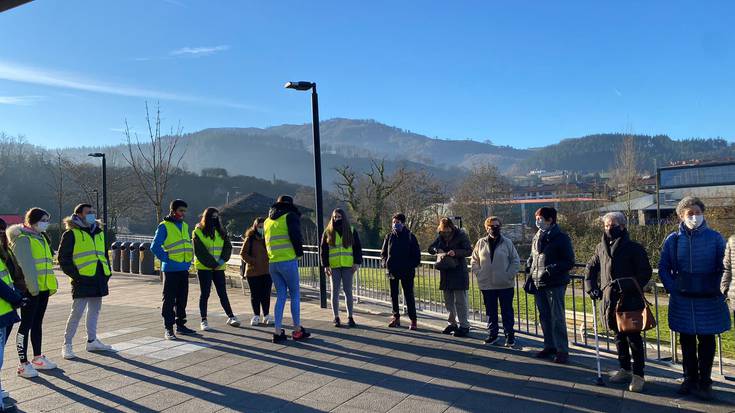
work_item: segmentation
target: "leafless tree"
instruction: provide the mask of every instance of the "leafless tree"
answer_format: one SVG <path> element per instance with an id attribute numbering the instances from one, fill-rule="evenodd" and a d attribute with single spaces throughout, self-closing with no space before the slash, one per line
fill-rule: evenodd
<path id="1" fill-rule="evenodd" d="M 495 204 L 508 198 L 510 194 L 510 186 L 507 180 L 503 177 L 495 166 L 488 164 L 479 164 L 474 166 L 468 175 L 455 191 L 452 206 L 452 212 L 463 217 L 463 221 L 471 239 L 477 239 L 485 234 L 484 221 L 486 217 L 493 214 L 493 208 Z"/>
<path id="2" fill-rule="evenodd" d="M 127 150 L 123 154 L 124 159 L 132 169 L 137 183 L 137 188 L 144 197 L 155 209 L 157 221 L 161 221 L 163 214 L 163 206 L 168 185 L 171 177 L 179 167 L 187 149 L 180 149 L 183 129 L 179 123 L 176 129 L 172 128 L 168 136 L 161 136 L 161 115 L 160 106 L 156 107 L 154 119 L 152 118 L 146 101 L 146 120 L 148 136 L 146 141 L 142 143 L 137 133 L 132 132 L 126 119 L 125 132 Z"/>
<path id="3" fill-rule="evenodd" d="M 50 187 L 54 195 L 54 200 L 56 204 L 58 212 L 57 216 L 60 233 L 63 227 L 62 228 L 64 213 L 63 208 L 65 196 L 65 188 L 64 184 L 69 162 L 64 156 L 61 150 L 57 149 L 54 154 L 53 161 L 48 163 L 50 173 L 52 180 L 47 183 Z"/>
<path id="4" fill-rule="evenodd" d="M 447 199 L 445 185 L 428 172 L 421 170 L 407 170 L 403 169 L 396 173 L 398 180 L 402 182 L 401 190 L 395 192 L 387 201 L 388 211 L 401 211 L 407 215 L 407 227 L 423 242 L 433 238 L 435 234 L 435 228 L 438 221 L 443 214 L 443 204 Z"/>
<path id="5" fill-rule="evenodd" d="M 634 137 L 630 135 L 624 138 L 616 159 L 616 166 L 613 175 L 613 181 L 618 190 L 626 197 L 626 209 L 625 213 L 629 222 L 635 221 L 633 216 L 632 203 L 632 192 L 639 188 L 641 179 L 639 175 L 637 154 Z"/>

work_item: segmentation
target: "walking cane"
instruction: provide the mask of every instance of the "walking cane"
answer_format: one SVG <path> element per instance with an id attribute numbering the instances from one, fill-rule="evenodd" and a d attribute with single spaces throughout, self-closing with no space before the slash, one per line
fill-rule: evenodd
<path id="1" fill-rule="evenodd" d="M 597 321 L 597 300 L 593 299 L 592 301 L 593 307 L 593 326 L 595 342 L 596 364 L 597 372 L 596 385 L 601 386 L 605 386 L 601 373 L 601 365 L 599 347 L 599 341 Z"/>

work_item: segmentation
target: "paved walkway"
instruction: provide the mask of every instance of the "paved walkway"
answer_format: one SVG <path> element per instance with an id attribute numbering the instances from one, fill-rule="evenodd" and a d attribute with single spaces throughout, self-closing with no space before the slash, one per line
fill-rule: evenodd
<path id="1" fill-rule="evenodd" d="M 341 412 L 524 412 L 637 412 L 702 411 L 713 412 L 735 412 L 735 385 L 731 382 L 717 382 L 718 401 L 705 405 L 689 398 L 677 399 L 674 394 L 678 373 L 661 366 L 650 366 L 646 394 L 631 394 L 620 385 L 594 386 L 594 359 L 589 352 L 574 351 L 572 365 L 558 366 L 530 357 L 538 342 L 522 337 L 523 351 L 483 346 L 479 332 L 464 340 L 437 334 L 440 325 L 421 324 L 419 332 L 385 328 L 386 316 L 364 312 L 357 314 L 358 329 L 334 329 L 331 324 L 331 311 L 320 309 L 314 296 L 301 304 L 304 323 L 315 336 L 305 343 L 271 344 L 271 328 L 245 326 L 238 328 L 227 327 L 214 291 L 210 304 L 210 323 L 215 330 L 174 343 L 161 341 L 160 296 L 161 286 L 156 279 L 115 276 L 111 282 L 111 296 L 106 298 L 99 329 L 103 338 L 121 351 L 113 355 L 89 354 L 83 350 L 84 330 L 81 326 L 76 348 L 79 358 L 72 361 L 62 360 L 59 353 L 70 300 L 67 278 L 60 276 L 61 291 L 52 297 L 44 326 L 44 352 L 61 367 L 30 381 L 15 377 L 14 334 L 5 353 L 2 382 L 22 412 L 93 412 L 226 412 L 230 411 Z M 249 302 L 239 289 L 229 289 L 233 305 L 244 321 L 248 321 Z M 192 282 L 189 302 L 190 326 L 198 327 L 198 287 Z M 615 366 L 611 360 L 605 360 L 606 369 Z"/>

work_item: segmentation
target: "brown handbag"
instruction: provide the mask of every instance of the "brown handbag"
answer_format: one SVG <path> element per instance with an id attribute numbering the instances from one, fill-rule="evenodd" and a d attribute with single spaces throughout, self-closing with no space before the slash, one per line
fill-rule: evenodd
<path id="1" fill-rule="evenodd" d="M 621 304 L 623 300 L 623 290 L 620 286 L 620 292 L 615 311 L 617 327 L 619 332 L 624 333 L 632 333 L 650 330 L 656 327 L 656 320 L 650 308 L 650 304 L 645 297 L 643 291 L 635 278 L 629 277 L 614 280 L 620 285 L 619 281 L 624 280 L 628 280 L 632 281 L 638 290 L 644 303 L 644 308 L 639 310 L 625 311 L 621 311 Z"/>

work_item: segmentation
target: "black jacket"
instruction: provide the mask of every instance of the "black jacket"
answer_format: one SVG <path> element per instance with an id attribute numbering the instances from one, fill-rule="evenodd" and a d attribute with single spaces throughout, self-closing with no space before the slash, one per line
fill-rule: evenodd
<path id="1" fill-rule="evenodd" d="M 105 275 L 102 264 L 98 262 L 95 275 L 91 277 L 81 276 L 73 262 L 73 254 L 75 239 L 72 229 L 79 228 L 82 232 L 91 236 L 99 234 L 103 231 L 99 221 L 95 227 L 94 232 L 90 232 L 90 228 L 79 227 L 70 217 L 65 220 L 66 230 L 62 235 L 58 253 L 58 258 L 59 264 L 63 272 L 71 278 L 72 296 L 74 298 L 103 297 L 109 294 L 108 283 L 110 277 Z M 106 258 L 109 266 L 108 252 L 105 251 Z"/>
<path id="2" fill-rule="evenodd" d="M 607 238 L 603 235 L 602 241 L 596 246 L 595 252 L 586 267 L 585 288 L 588 293 L 597 288 L 601 289 L 603 293 L 602 303 L 600 310 L 610 329 L 617 332 L 617 324 L 615 314 L 616 307 L 620 297 L 621 287 L 624 298 L 621 304 L 621 310 L 628 311 L 642 309 L 645 305 L 634 283 L 630 280 L 613 282 L 617 279 L 630 277 L 635 278 L 642 290 L 648 283 L 652 275 L 652 270 L 646 250 L 638 243 L 631 240 L 626 230 L 622 237 L 610 244 Z"/>
<path id="3" fill-rule="evenodd" d="M 353 257 L 353 261 L 355 265 L 362 265 L 363 261 L 362 252 L 362 248 L 358 233 L 357 231 L 353 229 L 352 253 Z M 321 239 L 320 248 L 320 257 L 323 267 L 329 267 L 329 249 L 330 247 L 327 241 L 326 229 Z M 342 237 L 342 228 L 335 228 L 335 231 Z"/>
<path id="4" fill-rule="evenodd" d="M 440 271 L 440 290 L 469 290 L 469 277 L 466 258 L 472 255 L 472 246 L 467 235 L 459 229 L 455 230 L 448 242 L 440 234 L 427 250 L 432 255 L 436 255 L 439 249 L 444 252 L 455 251 L 455 260 L 459 263 L 454 269 Z"/>
<path id="5" fill-rule="evenodd" d="M 381 252 L 381 257 L 385 267 L 390 274 L 396 278 L 401 279 L 413 278 L 415 275 L 415 268 L 420 265 L 421 257 L 421 252 L 420 247 L 416 238 L 408 229 L 405 228 L 396 234 L 393 230 L 387 234 L 384 240 Z"/>
<path id="6" fill-rule="evenodd" d="M 303 256 L 303 239 L 301 231 L 301 224 L 300 220 L 301 214 L 293 204 L 287 203 L 275 203 L 271 208 L 269 212 L 269 218 L 275 220 L 288 213 L 286 219 L 290 241 L 296 253 L 297 257 Z"/>
<path id="7" fill-rule="evenodd" d="M 193 232 L 192 240 L 195 257 L 205 266 L 213 269 L 220 266 L 218 260 L 221 259 L 226 262 L 230 259 L 232 251 L 232 244 L 227 236 L 223 237 L 224 243 L 220 256 L 214 257 L 199 238 L 197 237 L 196 232 Z M 199 226 L 197 223 L 197 229 Z"/>
<path id="8" fill-rule="evenodd" d="M 558 225 L 554 224 L 548 231 L 538 231 L 533 239 L 531 255 L 528 260 L 527 265 L 536 287 L 540 289 L 558 287 L 568 284 L 570 277 L 569 271 L 574 267 L 575 262 L 575 258 L 571 240 L 567 234 L 561 231 Z"/>

